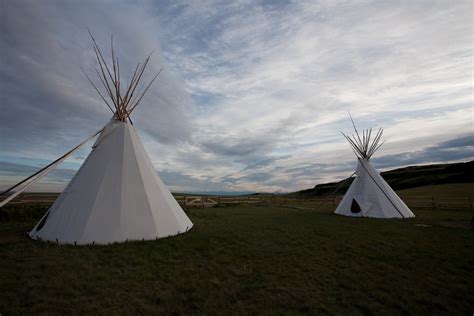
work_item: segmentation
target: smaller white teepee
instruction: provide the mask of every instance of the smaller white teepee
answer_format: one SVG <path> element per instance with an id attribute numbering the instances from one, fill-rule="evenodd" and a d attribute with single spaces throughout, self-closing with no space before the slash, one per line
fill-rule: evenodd
<path id="1" fill-rule="evenodd" d="M 361 138 L 354 124 L 356 133 L 356 137 L 352 136 L 352 138 L 343 134 L 351 145 L 358 159 L 357 167 L 355 172 L 356 176 L 354 180 L 334 213 L 341 215 L 360 217 L 389 218 L 407 218 L 415 216 L 407 206 L 381 176 L 368 160 L 383 143 L 378 144 L 384 130 L 380 129 L 371 143 L 371 139 L 372 129 L 362 131 L 362 136 Z"/>

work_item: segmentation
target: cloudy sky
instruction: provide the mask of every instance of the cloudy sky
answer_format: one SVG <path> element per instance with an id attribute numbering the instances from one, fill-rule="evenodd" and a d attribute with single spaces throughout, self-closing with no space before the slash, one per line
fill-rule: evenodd
<path id="1" fill-rule="evenodd" d="M 134 122 L 157 171 L 171 190 L 184 192 L 227 191 L 293 191 L 349 176 L 355 167 L 355 157 L 340 132 L 352 132 L 347 110 L 351 112 L 360 129 L 384 127 L 386 143 L 372 160 L 380 170 L 409 165 L 474 160 L 473 95 L 473 8 L 470 0 L 436 1 L 203 1 L 42 1 L 0 1 L 0 186 L 4 188 L 58 157 L 103 126 L 112 114 L 96 95 L 81 72 L 80 67 L 91 73 L 96 65 L 87 26 L 106 51 L 113 32 L 124 81 L 138 62 L 154 49 L 147 78 L 160 69 L 165 69 L 133 115 Z M 89 146 L 63 163 L 59 169 L 33 187 L 33 190 L 58 191 L 66 184 L 89 152 Z"/>

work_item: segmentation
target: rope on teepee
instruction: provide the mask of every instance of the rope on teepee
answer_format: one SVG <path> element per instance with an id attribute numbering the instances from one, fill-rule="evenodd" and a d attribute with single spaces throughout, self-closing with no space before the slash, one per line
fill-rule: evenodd
<path id="1" fill-rule="evenodd" d="M 2 207 L 21 193 L 25 190 L 30 186 L 52 171 L 63 161 L 75 152 L 86 143 L 93 138 L 99 134 L 103 129 L 102 128 L 91 136 L 69 151 L 54 161 L 25 179 L 16 184 L 8 189 L 0 193 L 0 196 L 3 196 L 17 188 L 23 185 L 19 190 L 12 194 L 7 197 L 7 198 L 0 202 L 0 207 Z"/>

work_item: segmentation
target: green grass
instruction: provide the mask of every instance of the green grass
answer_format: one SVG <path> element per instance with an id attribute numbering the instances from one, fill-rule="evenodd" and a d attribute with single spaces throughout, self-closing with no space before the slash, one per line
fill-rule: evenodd
<path id="1" fill-rule="evenodd" d="M 330 209 L 317 212 L 271 207 L 245 206 L 205 209 L 193 209 L 188 212 L 195 225 L 189 233 L 156 241 L 132 242 L 107 246 L 61 246 L 30 240 L 24 235 L 47 208 L 17 206 L 0 210 L 0 314 L 68 314 L 73 313 L 138 314 L 220 314 L 227 312 L 234 314 L 405 314 L 436 314 L 471 315 L 474 311 L 474 236 L 468 225 L 474 213 L 467 211 L 415 210 L 417 218 L 408 220 L 385 220 L 350 218 L 334 215 Z"/>

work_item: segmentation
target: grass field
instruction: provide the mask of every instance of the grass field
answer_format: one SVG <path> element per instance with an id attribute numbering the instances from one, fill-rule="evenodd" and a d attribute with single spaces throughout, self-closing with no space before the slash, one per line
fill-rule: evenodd
<path id="1" fill-rule="evenodd" d="M 226 312 L 234 314 L 393 314 L 436 314 L 471 315 L 474 311 L 474 236 L 469 224 L 474 213 L 467 211 L 415 210 L 417 218 L 406 220 L 384 220 L 349 218 L 331 214 L 332 209 L 313 211 L 261 206 L 241 206 L 205 209 L 192 209 L 187 212 L 196 225 L 189 233 L 156 241 L 132 242 L 107 246 L 59 246 L 31 240 L 24 235 L 47 208 L 16 206 L 2 209 L 0 215 L 0 314 L 34 314 L 95 313 L 116 314 L 220 314 Z"/>

